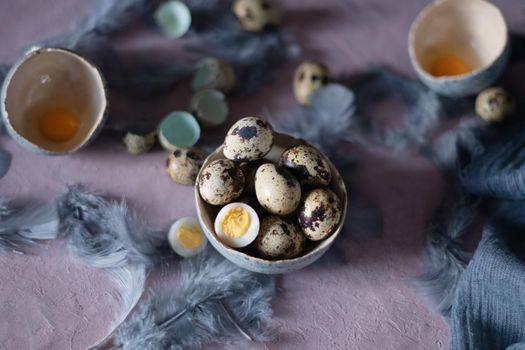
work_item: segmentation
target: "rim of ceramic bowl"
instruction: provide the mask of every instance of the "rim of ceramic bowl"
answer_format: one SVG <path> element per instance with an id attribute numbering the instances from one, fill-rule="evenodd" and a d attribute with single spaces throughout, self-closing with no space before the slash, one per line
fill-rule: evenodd
<path id="1" fill-rule="evenodd" d="M 93 139 L 101 130 L 107 117 L 109 107 L 107 83 L 100 70 L 96 65 L 86 58 L 71 50 L 63 48 L 45 47 L 33 47 L 16 63 L 9 70 L 0 91 L 1 106 L 0 113 L 8 132 L 16 137 L 15 141 L 47 155 L 63 155 L 75 152 L 89 144 Z M 102 89 L 104 105 L 103 110 L 98 119 L 94 128 L 86 135 L 85 140 L 78 145 L 66 151 L 52 151 L 41 147 L 22 136 L 12 125 L 6 107 L 7 90 L 14 75 L 18 71 L 19 67 L 33 57 L 44 52 L 53 52 L 55 51 L 61 52 L 72 56 L 81 61 L 95 71 Z"/>
<path id="2" fill-rule="evenodd" d="M 246 260 L 250 260 L 268 267 L 280 263 L 293 265 L 314 256 L 324 249 L 328 249 L 338 237 L 343 229 L 347 211 L 347 191 L 346 186 L 338 170 L 328 158 L 320 151 L 323 155 L 331 168 L 335 170 L 335 176 L 331 181 L 337 180 L 340 184 L 343 195 L 341 199 L 343 203 L 343 209 L 340 221 L 336 230 L 326 239 L 313 243 L 318 243 L 318 245 L 306 254 L 293 258 L 289 259 L 271 260 L 247 254 L 234 248 L 227 246 L 219 239 L 213 229 L 209 231 L 202 219 L 204 207 L 197 205 L 200 202 L 205 203 L 200 195 L 198 184 L 198 180 L 205 166 L 214 158 L 218 155 L 222 155 L 222 158 L 225 158 L 222 152 L 224 145 L 223 143 L 209 155 L 205 160 L 197 176 L 194 187 L 194 195 L 198 219 L 203 229 L 209 240 L 213 239 L 214 242 L 218 244 L 229 253 L 237 256 Z M 316 148 L 304 140 L 295 138 L 290 135 L 274 132 L 274 135 L 293 139 L 306 145 Z M 303 267 L 312 263 L 327 251 L 325 251 Z M 215 248 L 214 243 L 210 243 L 215 249 L 224 256 L 221 251 Z M 237 265 L 238 263 L 231 261 Z"/>
<path id="3" fill-rule="evenodd" d="M 460 0 L 435 0 L 427 5 L 420 11 L 411 25 L 409 31 L 408 43 L 410 60 L 418 73 L 429 79 L 444 82 L 449 81 L 453 81 L 474 76 L 491 66 L 500 59 L 507 49 L 509 42 L 509 37 L 508 26 L 504 16 L 499 8 L 488 0 L 467 0 L 470 1 L 483 3 L 495 9 L 498 19 L 501 20 L 504 25 L 506 30 L 504 39 L 505 43 L 496 57 L 489 63 L 483 66 L 460 75 L 450 76 L 443 76 L 437 77 L 429 73 L 421 67 L 419 60 L 417 59 L 414 47 L 415 35 L 416 30 L 420 25 L 423 20 L 427 17 L 430 12 L 434 10 L 437 6 L 441 6 L 448 2 L 456 2 Z"/>

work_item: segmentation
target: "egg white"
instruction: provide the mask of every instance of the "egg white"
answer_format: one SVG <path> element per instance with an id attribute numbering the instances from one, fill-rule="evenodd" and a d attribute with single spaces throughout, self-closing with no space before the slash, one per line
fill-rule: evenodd
<path id="1" fill-rule="evenodd" d="M 207 243 L 207 239 L 202 230 L 201 226 L 195 218 L 191 217 L 182 217 L 172 224 L 169 230 L 168 235 L 168 240 L 171 247 L 177 254 L 183 257 L 189 257 L 194 256 L 201 252 L 206 247 Z M 180 227 L 191 227 L 195 226 L 199 228 L 199 231 L 202 237 L 202 243 L 199 247 L 192 249 L 187 248 L 182 245 L 177 236 L 177 232 Z"/>
<path id="2" fill-rule="evenodd" d="M 235 202 L 227 205 L 222 208 L 217 215 L 215 221 L 214 225 L 215 231 L 220 241 L 229 246 L 235 248 L 239 248 L 247 246 L 255 240 L 259 232 L 259 228 L 260 224 L 258 216 L 254 209 L 250 206 L 244 203 L 239 202 Z M 250 218 L 250 224 L 245 234 L 238 238 L 231 237 L 225 234 L 222 229 L 222 223 L 227 212 L 231 209 L 236 207 L 242 208 L 247 211 Z"/>

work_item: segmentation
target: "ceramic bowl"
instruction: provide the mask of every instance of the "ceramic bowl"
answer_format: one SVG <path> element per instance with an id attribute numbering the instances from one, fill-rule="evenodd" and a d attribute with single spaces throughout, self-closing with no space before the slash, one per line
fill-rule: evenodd
<path id="1" fill-rule="evenodd" d="M 307 241 L 307 244 L 301 256 L 292 259 L 278 260 L 269 260 L 256 256 L 256 253 L 250 248 L 239 250 L 224 245 L 218 238 L 214 229 L 214 220 L 221 206 L 213 206 L 205 202 L 200 195 L 196 182 L 195 189 L 195 198 L 198 217 L 202 227 L 208 239 L 214 248 L 227 259 L 233 263 L 241 267 L 254 272 L 269 274 L 275 274 L 286 273 L 301 269 L 311 264 L 322 256 L 330 247 L 340 234 L 346 214 L 347 206 L 347 195 L 345 185 L 339 173 L 332 163 L 328 161 L 333 176 L 329 188 L 333 190 L 339 197 L 343 204 L 343 212 L 340 224 L 332 235 L 321 241 L 317 242 Z M 275 133 L 274 144 L 270 152 L 265 158 L 275 162 L 279 159 L 282 153 L 288 148 L 302 144 L 307 144 L 306 142 L 284 134 Z M 223 146 L 221 146 L 210 154 L 202 166 L 201 171 L 210 163 L 215 160 L 225 158 L 223 152 Z"/>
<path id="2" fill-rule="evenodd" d="M 1 113 L 8 131 L 15 141 L 26 148 L 37 153 L 53 155 L 68 154 L 80 149 L 95 137 L 102 127 L 106 117 L 107 97 L 104 80 L 96 67 L 86 59 L 75 53 L 67 50 L 56 48 L 35 48 L 27 53 L 8 73 L 1 91 Z M 42 134 L 39 124 L 43 112 L 51 108 L 61 108 L 73 111 L 78 121 L 77 130 L 71 138 L 65 141 L 50 140 Z"/>
<path id="3" fill-rule="evenodd" d="M 408 42 L 410 56 L 412 64 L 421 80 L 431 89 L 440 94 L 453 97 L 462 97 L 475 94 L 490 85 L 501 76 L 509 58 L 509 38 L 507 26 L 503 16 L 499 9 L 488 1 L 480 0 L 440 0 L 429 5 L 421 11 L 411 26 Z M 469 68 L 465 74 L 437 76 L 432 74 L 432 67 L 439 58 L 444 55 L 452 55 L 461 59 Z"/>

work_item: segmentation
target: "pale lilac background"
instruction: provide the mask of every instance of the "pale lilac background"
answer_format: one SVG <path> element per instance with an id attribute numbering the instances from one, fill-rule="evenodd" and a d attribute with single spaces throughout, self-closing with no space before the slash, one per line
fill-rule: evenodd
<path id="1" fill-rule="evenodd" d="M 344 246 L 347 263 L 337 265 L 317 264 L 279 279 L 280 291 L 274 304 L 276 324 L 282 328 L 276 343 L 256 347 L 263 349 L 447 349 L 448 330 L 443 320 L 428 310 L 418 296 L 406 284 L 407 280 L 421 271 L 422 230 L 431 211 L 439 201 L 445 183 L 428 161 L 414 154 L 397 158 L 384 151 L 355 149 L 361 162 L 356 174 L 361 192 L 378 203 L 384 213 L 385 231 L 381 240 L 352 240 Z M 103 273 L 86 267 L 65 253 L 60 243 L 51 243 L 26 256 L 0 254 L 0 349 L 84 349 L 106 333 L 117 305 L 112 286 Z M 118 198 L 125 198 L 153 224 L 159 226 L 179 216 L 194 215 L 192 202 L 193 188 L 173 184 L 164 173 L 166 154 L 160 150 L 138 157 L 127 155 L 115 136 L 106 135 L 84 150 L 71 156 L 50 158 L 29 153 L 5 137 L 0 137 L 0 146 L 13 153 L 13 165 L 7 176 L 0 181 L 0 194 L 20 199 L 47 199 L 63 191 L 66 184 L 80 183 Z M 388 64 L 413 76 L 407 53 L 406 38 L 411 20 L 428 1 L 344 0 L 282 0 L 286 13 L 285 21 L 303 48 L 303 57 L 324 60 L 337 76 L 363 69 L 374 63 Z M 13 61 L 29 42 L 65 31 L 85 10 L 85 0 L 0 0 L 0 61 Z M 282 116 L 295 105 L 291 90 L 291 78 L 295 62 L 277 71 L 277 78 L 253 97 L 231 100 L 232 111 L 229 123 L 240 117 L 263 111 Z M 138 111 L 159 116 L 170 110 L 185 108 L 189 88 L 182 86 L 164 100 L 136 101 L 112 94 L 112 111 L 121 116 L 132 116 L 125 111 Z M 130 35 L 119 35 L 118 46 L 123 54 L 147 51 L 153 57 L 169 53 L 177 45 L 161 38 L 151 29 L 135 28 Z M 495 1 L 502 8 L 512 29 L 524 32 L 524 5 L 515 0 Z M 212 133 L 215 138 L 225 129 Z"/>

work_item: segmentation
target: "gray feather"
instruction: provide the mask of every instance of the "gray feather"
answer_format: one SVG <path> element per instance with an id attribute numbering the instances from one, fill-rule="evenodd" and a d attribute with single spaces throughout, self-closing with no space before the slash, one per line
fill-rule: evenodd
<path id="1" fill-rule="evenodd" d="M 427 234 L 424 251 L 424 273 L 412 281 L 413 286 L 424 296 L 435 310 L 445 317 L 449 318 L 456 289 L 460 278 L 465 268 L 470 255 L 462 247 L 462 238 L 474 218 L 476 203 L 470 198 L 456 193 L 442 202 L 434 214 L 427 228 Z"/>
<path id="2" fill-rule="evenodd" d="M 221 257 L 214 250 L 210 249 L 195 257 L 183 260 L 180 265 L 180 283 L 176 290 L 170 280 L 167 285 L 157 285 L 151 295 L 119 330 L 114 340 L 114 348 L 133 349 L 195 349 L 207 344 L 219 343 L 230 344 L 246 341 L 246 336 L 256 341 L 266 341 L 271 338 L 266 323 L 271 315 L 270 302 L 275 292 L 274 277 L 256 274 L 240 268 Z"/>

